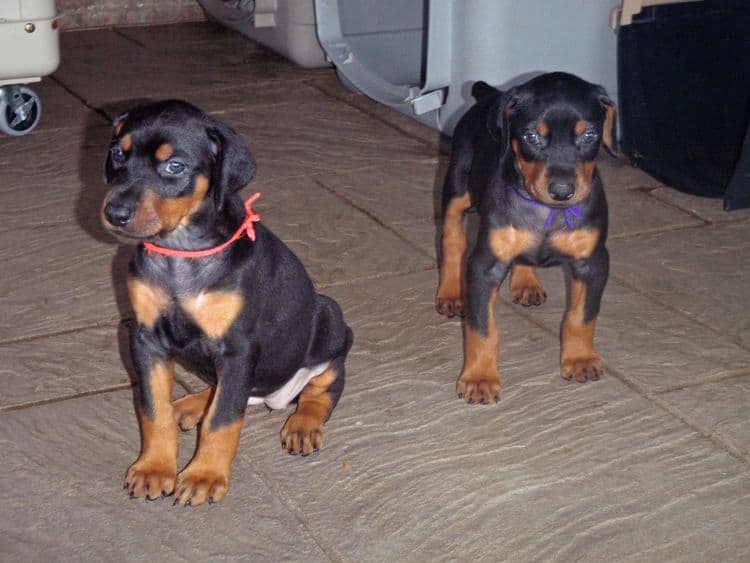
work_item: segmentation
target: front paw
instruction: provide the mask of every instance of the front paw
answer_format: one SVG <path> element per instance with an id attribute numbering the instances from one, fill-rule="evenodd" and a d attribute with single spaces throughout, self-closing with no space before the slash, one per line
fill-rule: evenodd
<path id="1" fill-rule="evenodd" d="M 211 504 L 222 500 L 228 491 L 230 479 L 230 472 L 208 467 L 194 467 L 192 462 L 178 475 L 175 490 L 175 505 L 192 506 L 198 506 L 207 502 Z"/>
<path id="2" fill-rule="evenodd" d="M 145 498 L 149 500 L 154 500 L 163 496 L 169 496 L 174 490 L 176 474 L 175 464 L 161 460 L 150 460 L 139 458 L 128 470 L 125 478 L 124 487 L 128 492 L 131 498 Z"/>
<path id="3" fill-rule="evenodd" d="M 282 448 L 292 455 L 298 455 L 306 456 L 320 449 L 323 444 L 323 422 L 317 417 L 308 414 L 304 414 L 296 412 L 290 416 L 282 428 L 280 433 Z"/>
<path id="4" fill-rule="evenodd" d="M 438 293 L 436 300 L 436 309 L 439 314 L 444 315 L 449 318 L 456 316 L 464 317 L 464 301 L 460 294 L 451 295 Z"/>
<path id="5" fill-rule="evenodd" d="M 591 356 L 562 359 L 561 367 L 561 374 L 564 379 L 569 380 L 575 380 L 576 382 L 583 383 L 587 381 L 597 381 L 604 373 L 604 368 L 603 363 L 599 356 L 595 354 Z"/>
<path id="6" fill-rule="evenodd" d="M 530 286 L 514 287 L 511 288 L 511 294 L 513 303 L 521 305 L 525 307 L 534 306 L 538 306 L 542 304 L 546 301 L 546 293 L 544 289 L 541 285 L 528 285 Z"/>
<path id="7" fill-rule="evenodd" d="M 499 377 L 497 373 L 476 373 L 466 372 L 461 375 L 457 383 L 456 389 L 458 396 L 463 398 L 468 403 L 472 404 L 476 403 L 487 404 L 492 401 L 497 402 L 501 391 Z"/>

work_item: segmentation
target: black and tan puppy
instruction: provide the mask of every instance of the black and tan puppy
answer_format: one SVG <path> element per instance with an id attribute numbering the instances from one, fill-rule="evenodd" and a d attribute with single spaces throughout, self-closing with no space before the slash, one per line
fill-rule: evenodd
<path id="1" fill-rule="evenodd" d="M 608 275 L 609 259 L 605 244 L 607 235 L 607 204 L 595 162 L 601 145 L 614 154 L 616 150 L 616 110 L 603 88 L 569 74 L 550 72 L 502 93 L 480 81 L 472 90 L 478 101 L 458 122 L 453 138 L 450 163 L 443 191 L 443 218 L 442 257 L 436 303 L 439 312 L 448 316 L 458 314 L 466 316 L 464 329 L 465 361 L 457 385 L 457 393 L 470 403 L 496 401 L 500 392 L 498 365 L 499 338 L 494 316 L 495 302 L 500 284 L 511 269 L 510 291 L 514 302 L 527 306 L 541 304 L 547 297 L 533 267 L 563 266 L 568 272 L 568 301 L 561 332 L 561 371 L 564 378 L 582 382 L 600 378 L 604 366 L 594 347 L 594 329 Z M 477 244 L 463 267 L 467 244 L 462 215 L 472 206 L 478 207 L 480 222 Z"/>
<path id="2" fill-rule="evenodd" d="M 316 292 L 306 271 L 294 254 L 257 219 L 248 201 L 245 206 L 237 192 L 252 179 L 256 167 L 251 154 L 235 131 L 184 101 L 164 101 L 135 108 L 116 119 L 106 164 L 106 182 L 112 186 L 102 206 L 102 220 L 110 232 L 139 244 L 129 268 L 128 289 L 136 319 L 130 337 L 132 357 L 138 380 L 138 408 L 142 432 L 142 449 L 139 457 L 126 473 L 125 486 L 132 496 L 152 499 L 175 492 L 175 503 L 194 505 L 221 500 L 226 494 L 247 404 L 265 403 L 272 408 L 283 408 L 297 398 L 297 408 L 281 429 L 281 444 L 289 453 L 307 455 L 322 446 L 324 426 L 344 389 L 344 362 L 353 339 L 336 302 Z M 211 385 L 203 391 L 172 401 L 174 363 L 177 359 L 196 371 Z M 186 430 L 200 423 L 198 447 L 190 463 L 177 475 L 178 425 Z"/>

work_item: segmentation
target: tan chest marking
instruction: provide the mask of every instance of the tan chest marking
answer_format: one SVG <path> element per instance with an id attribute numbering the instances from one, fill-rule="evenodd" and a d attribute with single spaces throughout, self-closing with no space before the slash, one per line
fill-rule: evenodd
<path id="1" fill-rule="evenodd" d="M 591 255 L 597 244 L 600 234 L 598 229 L 579 229 L 572 231 L 563 231 L 555 233 L 551 236 L 551 245 L 560 252 L 575 259 L 582 259 L 587 258 Z"/>
<path id="2" fill-rule="evenodd" d="M 137 319 L 139 323 L 151 329 L 167 307 L 169 303 L 169 298 L 163 290 L 156 286 L 139 279 L 132 277 L 128 277 L 127 284 L 131 303 Z"/>
<path id="3" fill-rule="evenodd" d="M 207 292 L 193 296 L 181 301 L 182 306 L 204 333 L 212 339 L 218 339 L 225 335 L 244 306 L 244 298 L 237 292 Z"/>
<path id="4" fill-rule="evenodd" d="M 489 238 L 489 246 L 496 258 L 503 262 L 509 262 L 521 254 L 533 247 L 536 242 L 536 238 L 533 233 L 509 226 L 509 227 L 494 228 L 490 231 Z"/>

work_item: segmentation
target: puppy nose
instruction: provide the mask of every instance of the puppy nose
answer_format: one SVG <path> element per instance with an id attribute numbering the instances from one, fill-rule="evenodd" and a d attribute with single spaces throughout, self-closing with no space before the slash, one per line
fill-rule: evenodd
<path id="1" fill-rule="evenodd" d="M 108 222 L 115 226 L 120 227 L 126 225 L 132 221 L 135 214 L 133 209 L 127 206 L 108 203 L 105 207 L 104 214 Z"/>
<path id="2" fill-rule="evenodd" d="M 549 187 L 549 192 L 551 196 L 554 200 L 561 201 L 568 200 L 573 197 L 575 190 L 574 185 L 567 183 L 552 183 Z"/>

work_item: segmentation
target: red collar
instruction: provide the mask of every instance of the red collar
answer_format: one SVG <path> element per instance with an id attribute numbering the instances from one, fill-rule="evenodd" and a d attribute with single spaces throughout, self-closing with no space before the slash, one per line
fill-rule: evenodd
<path id="1" fill-rule="evenodd" d="M 256 237 L 253 223 L 260 221 L 261 217 L 252 208 L 252 204 L 260 197 L 261 193 L 257 192 L 245 201 L 246 216 L 243 222 L 234 234 L 225 242 L 215 247 L 207 249 L 191 251 L 166 248 L 157 246 L 149 242 L 144 242 L 143 245 L 149 255 L 155 253 L 167 256 L 186 258 L 199 258 L 219 253 L 246 234 L 251 241 L 255 241 Z"/>

